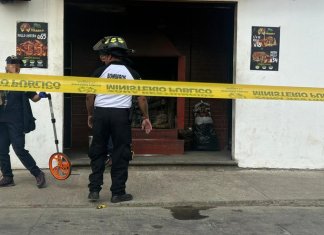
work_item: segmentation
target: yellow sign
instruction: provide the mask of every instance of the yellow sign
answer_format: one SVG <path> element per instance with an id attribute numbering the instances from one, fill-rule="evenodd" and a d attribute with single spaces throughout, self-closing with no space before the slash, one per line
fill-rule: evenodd
<path id="1" fill-rule="evenodd" d="M 242 99 L 262 99 L 285 100 L 322 101 L 324 101 L 324 88 L 293 87 L 277 86 L 250 85 L 234 84 L 205 83 L 172 81 L 135 80 L 115 79 L 108 79 L 84 77 L 65 76 L 32 75 L 20 74 L 0 73 L 0 90 L 25 91 L 61 92 L 68 93 L 99 94 L 118 94 L 142 96 L 180 97 L 205 98 Z"/>

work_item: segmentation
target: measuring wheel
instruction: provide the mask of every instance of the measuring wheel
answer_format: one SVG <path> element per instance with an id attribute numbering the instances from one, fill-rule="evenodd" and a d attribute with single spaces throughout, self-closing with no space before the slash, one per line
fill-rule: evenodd
<path id="1" fill-rule="evenodd" d="M 71 163 L 67 156 L 65 154 L 61 153 L 56 153 L 52 154 L 49 160 L 49 168 L 51 173 L 56 179 L 60 180 L 64 180 L 68 178 L 71 174 Z"/>
<path id="2" fill-rule="evenodd" d="M 56 153 L 52 154 L 50 158 L 49 159 L 49 168 L 51 173 L 54 177 L 55 178 L 59 180 L 64 180 L 68 178 L 71 174 L 71 163 L 68 157 L 64 154 L 59 152 L 59 148 L 58 146 L 59 142 L 57 138 L 56 126 L 55 125 L 56 120 L 54 116 L 54 114 L 52 102 L 52 98 L 50 93 L 47 93 L 46 96 L 48 98 L 51 116 L 51 122 L 52 122 L 55 141 L 56 149 Z"/>

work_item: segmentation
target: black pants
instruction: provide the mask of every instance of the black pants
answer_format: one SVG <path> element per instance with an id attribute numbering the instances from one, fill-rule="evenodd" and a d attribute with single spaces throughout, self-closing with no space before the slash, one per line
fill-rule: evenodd
<path id="1" fill-rule="evenodd" d="M 130 147 L 131 143 L 131 125 L 129 117 L 129 109 L 109 108 L 101 108 L 95 107 L 93 125 L 93 138 L 89 152 L 90 163 L 92 171 L 89 177 L 90 182 L 88 186 L 91 192 L 95 191 L 99 192 L 103 183 L 103 175 L 105 168 L 105 161 L 107 154 L 107 144 L 110 137 L 112 138 L 113 146 L 111 173 L 111 179 L 112 183 L 110 189 L 113 195 L 118 195 L 125 194 L 126 183 L 128 176 L 128 166 L 131 159 L 131 151 Z"/>
<path id="2" fill-rule="evenodd" d="M 0 161 L 1 171 L 3 176 L 13 177 L 13 175 L 11 167 L 11 163 L 9 153 L 9 148 L 11 143 L 13 148 L 13 149 L 18 157 L 22 163 L 30 172 L 34 176 L 39 176 L 40 170 L 36 164 L 35 160 L 33 158 L 25 148 L 25 135 L 23 132 L 23 123 L 14 123 L 0 122 Z"/>

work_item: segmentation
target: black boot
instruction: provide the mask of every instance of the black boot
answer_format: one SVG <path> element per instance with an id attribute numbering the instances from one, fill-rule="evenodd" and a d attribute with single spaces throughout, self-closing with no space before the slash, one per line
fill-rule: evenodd
<path id="1" fill-rule="evenodd" d="M 99 200 L 99 192 L 93 191 L 95 192 L 90 192 L 88 196 L 89 201 L 90 201 L 94 202 Z"/>
<path id="2" fill-rule="evenodd" d="M 46 186 L 45 174 L 42 172 L 40 172 L 38 176 L 34 177 L 36 178 L 36 184 L 38 188 L 42 188 Z"/>
<path id="3" fill-rule="evenodd" d="M 124 194 L 122 195 L 116 195 L 112 196 L 111 201 L 113 203 L 117 203 L 127 201 L 129 201 L 133 199 L 133 196 L 130 194 Z"/>
<path id="4" fill-rule="evenodd" d="M 14 177 L 3 176 L 0 180 L 0 187 L 4 187 L 13 186 L 15 185 L 13 178 Z"/>

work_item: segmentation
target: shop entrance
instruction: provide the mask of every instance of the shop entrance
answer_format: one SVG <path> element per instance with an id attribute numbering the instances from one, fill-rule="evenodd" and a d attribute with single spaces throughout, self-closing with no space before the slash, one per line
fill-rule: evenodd
<path id="1" fill-rule="evenodd" d="M 233 83 L 233 56 L 235 4 L 229 3 L 197 3 L 191 2 L 171 3 L 143 1 L 132 1 L 125 3 L 113 1 L 93 1 L 65 0 L 65 75 L 82 76 L 89 76 L 95 68 L 101 65 L 98 59 L 98 55 L 92 51 L 92 46 L 102 37 L 110 35 L 118 35 L 124 37 L 129 47 L 136 50 L 135 56 L 131 58 L 135 68 L 145 80 L 187 81 L 217 83 Z M 143 151 L 147 154 L 164 154 L 163 149 L 181 148 L 174 151 L 230 151 L 231 147 L 232 117 L 232 100 L 214 99 L 209 99 L 150 97 L 150 113 L 155 132 L 151 138 L 165 137 L 163 141 L 150 142 L 151 150 L 141 150 L 141 135 L 138 131 L 138 115 L 133 117 L 133 130 L 134 142 L 138 147 L 139 152 Z M 87 152 L 88 144 L 88 137 L 92 132 L 87 126 L 87 114 L 85 104 L 85 96 L 80 94 L 65 94 L 65 106 L 64 147 L 70 151 L 83 149 Z M 213 123 L 204 127 L 197 134 L 197 125 L 207 119 Z M 204 139 L 213 137 L 207 146 L 198 139 L 202 137 Z M 197 113 L 197 108 L 202 104 L 206 105 L 203 112 Z M 197 123 L 197 116 L 202 117 Z"/>

